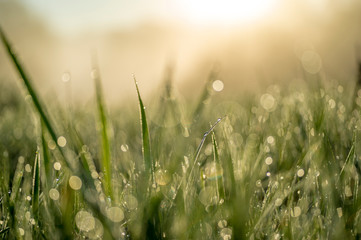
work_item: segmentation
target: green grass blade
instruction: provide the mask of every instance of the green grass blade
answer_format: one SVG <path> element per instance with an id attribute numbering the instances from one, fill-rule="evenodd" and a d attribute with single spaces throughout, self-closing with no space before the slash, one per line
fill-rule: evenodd
<path id="1" fill-rule="evenodd" d="M 41 128 L 41 134 L 42 152 L 42 157 L 45 170 L 45 174 L 46 184 L 45 184 L 47 188 L 49 188 L 51 184 L 52 174 L 53 169 L 50 161 L 50 157 L 48 148 L 47 143 L 45 137 L 44 124 L 42 121 Z"/>
<path id="2" fill-rule="evenodd" d="M 15 172 L 12 183 L 12 188 L 10 196 L 9 205 L 9 215 L 11 216 L 9 225 L 13 231 L 9 231 L 11 235 L 15 236 L 16 229 L 15 206 L 18 199 L 19 191 L 23 179 L 24 163 L 24 158 L 19 158 L 17 164 Z"/>
<path id="3" fill-rule="evenodd" d="M 207 136 L 211 133 L 216 126 L 222 119 L 223 118 L 218 118 L 217 120 L 211 127 L 208 131 L 204 133 L 203 137 L 196 151 L 191 170 L 189 174 L 188 180 L 186 184 L 186 190 L 187 190 L 193 176 L 192 175 L 195 167 L 198 160 L 199 155 L 201 150 L 203 146 Z"/>
<path id="4" fill-rule="evenodd" d="M 4 235 L 11 229 L 8 227 L 0 231 L 0 236 L 1 238 L 3 234 Z"/>
<path id="5" fill-rule="evenodd" d="M 40 160 L 39 149 L 36 153 L 33 170 L 32 192 L 32 208 L 35 220 L 38 221 L 38 217 L 39 215 L 38 211 L 39 209 L 39 202 L 40 182 Z"/>
<path id="6" fill-rule="evenodd" d="M 154 179 L 154 165 L 151 158 L 150 142 L 149 131 L 146 117 L 145 108 L 142 100 L 140 94 L 137 82 L 136 81 L 135 77 L 134 76 L 134 80 L 136 88 L 139 104 L 140 117 L 142 134 L 142 142 L 143 146 L 142 148 L 144 164 L 146 173 L 151 175 L 152 181 L 153 183 Z"/>
<path id="7" fill-rule="evenodd" d="M 214 161 L 216 169 L 217 172 L 219 170 L 216 168 L 222 168 L 221 164 L 220 163 L 218 151 L 218 148 L 214 132 L 212 130 L 212 137 L 213 151 Z M 216 179 L 217 191 L 218 195 L 218 199 L 224 199 L 225 195 L 224 185 L 223 176 L 223 171 L 219 171 L 222 172 L 222 175 L 220 176 L 221 177 Z"/>
<path id="8" fill-rule="evenodd" d="M 111 156 L 110 143 L 108 133 L 108 125 L 107 118 L 105 110 L 105 105 L 102 90 L 101 81 L 98 68 L 94 65 L 93 76 L 95 85 L 96 95 L 96 99 L 98 111 L 98 117 L 100 121 L 101 125 L 101 131 L 102 153 L 102 159 L 101 163 L 102 169 L 104 176 L 105 181 L 104 184 L 105 192 L 108 196 L 113 197 L 112 195 L 111 178 L 112 174 L 111 169 Z"/>

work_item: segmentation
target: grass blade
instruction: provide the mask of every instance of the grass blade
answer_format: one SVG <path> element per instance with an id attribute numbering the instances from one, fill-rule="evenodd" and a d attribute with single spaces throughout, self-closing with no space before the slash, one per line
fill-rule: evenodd
<path id="1" fill-rule="evenodd" d="M 32 188 L 32 208 L 35 220 L 38 221 L 38 217 L 39 215 L 38 211 L 39 207 L 39 202 L 40 182 L 40 161 L 39 148 L 35 156 L 34 166 Z"/>
<path id="2" fill-rule="evenodd" d="M 44 175 L 45 173 L 46 184 L 45 184 L 48 191 L 51 186 L 49 186 L 50 182 L 51 184 L 52 174 L 53 169 L 51 165 L 49 152 L 46 140 L 45 137 L 44 124 L 42 121 L 41 128 L 41 136 L 42 150 L 43 162 L 45 170 Z M 46 192 L 48 192 L 47 190 Z"/>
<path id="3" fill-rule="evenodd" d="M 11 229 L 8 227 L 0 231 L 0 235 L 1 237 L 4 233 L 4 235 Z"/>
<path id="4" fill-rule="evenodd" d="M 186 192 L 187 190 L 192 178 L 192 174 L 194 170 L 194 168 L 198 160 L 199 155 L 201 150 L 203 146 L 207 136 L 211 133 L 216 126 L 222 119 L 223 118 L 218 118 L 217 120 L 211 127 L 208 131 L 204 133 L 203 137 L 196 151 L 195 158 L 194 156 L 193 164 L 191 170 L 189 174 L 188 180 L 186 184 Z"/>
<path id="5" fill-rule="evenodd" d="M 214 162 L 216 169 L 216 171 L 218 170 L 217 167 L 222 168 L 221 164 L 220 163 L 218 151 L 218 148 L 214 132 L 212 130 L 212 138 L 213 150 Z M 218 199 L 224 199 L 225 195 L 224 185 L 223 176 L 223 171 L 219 171 L 222 172 L 220 178 L 216 178 L 217 191 L 218 195 Z"/>
<path id="6" fill-rule="evenodd" d="M 140 94 L 137 82 L 136 81 L 135 77 L 134 76 L 134 80 L 136 88 L 139 104 L 140 117 L 142 133 L 142 142 L 143 146 L 142 148 L 145 171 L 147 175 L 150 174 L 152 179 L 152 184 L 154 181 L 154 163 L 153 163 L 151 158 L 150 143 L 149 131 L 146 117 L 145 108 L 142 100 Z"/>
<path id="7" fill-rule="evenodd" d="M 98 111 L 98 117 L 100 121 L 101 125 L 101 132 L 102 154 L 102 159 L 101 163 L 102 169 L 104 176 L 105 181 L 104 183 L 105 193 L 113 199 L 112 193 L 111 178 L 112 174 L 111 169 L 111 156 L 110 143 L 108 133 L 108 126 L 107 117 L 105 111 L 105 106 L 102 89 L 100 76 L 99 75 L 99 71 L 96 64 L 94 64 L 93 69 L 92 76 L 94 79 L 96 94 L 96 99 Z M 92 60 L 95 61 L 95 58 Z"/>

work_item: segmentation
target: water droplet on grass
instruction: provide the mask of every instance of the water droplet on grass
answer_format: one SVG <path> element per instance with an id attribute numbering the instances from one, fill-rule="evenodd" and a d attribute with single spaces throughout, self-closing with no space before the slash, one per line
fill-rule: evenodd
<path id="1" fill-rule="evenodd" d="M 60 136 L 57 140 L 57 144 L 61 147 L 65 147 L 67 143 L 67 141 L 65 137 L 64 136 Z"/>
<path id="2" fill-rule="evenodd" d="M 23 228 L 18 228 L 19 232 L 20 235 L 23 236 L 24 236 L 25 232 Z"/>
<path id="3" fill-rule="evenodd" d="M 83 231 L 88 232 L 94 229 L 95 225 L 95 221 L 94 218 L 89 212 L 81 210 L 76 214 L 75 219 L 76 226 L 77 226 L 79 230 Z"/>
<path id="4" fill-rule="evenodd" d="M 299 177 L 303 177 L 305 173 L 303 169 L 299 169 L 297 172 L 297 176 Z"/>
<path id="5" fill-rule="evenodd" d="M 129 148 L 127 144 L 122 144 L 121 147 L 121 151 L 126 152 L 127 152 Z"/>
<path id="6" fill-rule="evenodd" d="M 224 83 L 220 80 L 215 80 L 212 85 L 212 86 L 214 90 L 215 91 L 219 92 L 223 90 L 224 86 Z"/>
<path id="7" fill-rule="evenodd" d="M 106 214 L 107 212 L 107 217 L 113 222 L 119 222 L 123 220 L 124 218 L 124 214 L 122 210 L 118 207 L 111 207 L 107 209 Z"/>
<path id="8" fill-rule="evenodd" d="M 220 220 L 217 225 L 218 225 L 219 228 L 223 228 L 227 227 L 227 221 L 225 220 Z"/>
<path id="9" fill-rule="evenodd" d="M 31 168 L 30 164 L 26 164 L 25 167 L 25 171 L 29 173 L 31 172 Z"/>
<path id="10" fill-rule="evenodd" d="M 69 179 L 69 185 L 73 190 L 77 190 L 81 189 L 82 185 L 82 180 L 77 176 L 71 176 Z"/>
<path id="11" fill-rule="evenodd" d="M 300 207 L 297 206 L 295 207 L 291 210 L 291 216 L 295 218 L 299 217 L 301 215 L 301 211 L 302 212 Z"/>
<path id="12" fill-rule="evenodd" d="M 51 199 L 55 201 L 59 199 L 59 193 L 57 189 L 55 189 L 53 188 L 49 190 L 49 196 Z"/>
<path id="13" fill-rule="evenodd" d="M 275 138 L 272 136 L 268 136 L 267 139 L 267 143 L 271 145 L 273 145 L 275 142 Z"/>
<path id="14" fill-rule="evenodd" d="M 220 234 L 223 240 L 227 240 L 231 239 L 232 233 L 232 229 L 228 228 L 223 228 L 220 232 Z"/>
<path id="15" fill-rule="evenodd" d="M 265 159 L 265 163 L 268 165 L 270 165 L 274 162 L 273 161 L 272 157 L 268 157 Z"/>
<path id="16" fill-rule="evenodd" d="M 138 205 L 138 201 L 137 200 L 133 195 L 130 194 L 126 194 L 128 195 L 125 195 L 123 199 L 124 201 L 124 205 L 130 210 L 136 209 Z"/>
<path id="17" fill-rule="evenodd" d="M 155 179 L 157 183 L 158 184 L 162 186 L 166 185 L 170 182 L 171 178 L 171 177 L 167 170 L 165 170 L 159 169 L 155 174 Z"/>
<path id="18" fill-rule="evenodd" d="M 214 180 L 221 177 L 223 175 L 223 171 L 220 165 L 215 163 L 216 162 L 213 162 L 209 163 L 205 166 L 204 173 L 207 179 Z"/>
<path id="19" fill-rule="evenodd" d="M 54 150 L 56 147 L 56 145 L 54 141 L 53 140 L 49 140 L 48 143 L 48 145 L 49 149 Z"/>
<path id="20" fill-rule="evenodd" d="M 53 166 L 55 170 L 59 171 L 61 168 L 61 164 L 59 162 L 55 162 Z"/>
<path id="21" fill-rule="evenodd" d="M 281 198 L 277 198 L 275 201 L 275 206 L 278 207 L 282 205 L 283 201 Z"/>

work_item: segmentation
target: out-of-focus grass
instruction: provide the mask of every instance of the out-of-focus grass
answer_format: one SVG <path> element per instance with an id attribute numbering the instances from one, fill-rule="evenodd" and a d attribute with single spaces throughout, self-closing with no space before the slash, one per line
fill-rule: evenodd
<path id="1" fill-rule="evenodd" d="M 215 92 L 211 86 L 215 79 L 212 73 L 198 101 L 184 103 L 174 93 L 170 78 L 164 83 L 164 89 L 151 106 L 143 101 L 136 83 L 133 101 L 106 112 L 99 79 L 95 96 L 98 110 L 92 106 L 75 108 L 72 115 L 65 114 L 61 105 L 49 105 L 38 95 L 23 67 L 12 52 L 9 42 L 3 37 L 3 41 L 20 75 L 27 92 L 24 97 L 14 97 L 18 91 L 15 87 L 2 85 L 0 89 L 7 98 L 0 99 L 0 238 L 68 239 L 160 239 L 164 238 L 187 239 L 320 239 L 359 238 L 361 233 L 360 164 L 361 94 L 353 94 L 356 89 L 333 82 L 325 84 L 320 80 L 311 84 L 283 86 L 272 85 L 252 97 L 231 98 Z M 141 113 L 137 112 L 136 99 Z"/>

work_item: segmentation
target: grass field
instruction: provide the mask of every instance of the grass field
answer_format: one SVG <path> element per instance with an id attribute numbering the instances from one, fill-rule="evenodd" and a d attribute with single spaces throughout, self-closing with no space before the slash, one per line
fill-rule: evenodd
<path id="1" fill-rule="evenodd" d="M 0 238 L 11 239 L 247 239 L 320 239 L 361 238 L 361 199 L 359 192 L 361 151 L 360 144 L 361 114 L 361 92 L 357 93 L 354 86 L 348 87 L 335 82 L 326 83 L 317 77 L 286 86 L 270 85 L 262 93 L 228 97 L 216 93 L 223 87 L 214 74 L 210 74 L 208 81 L 196 100 L 184 100 L 176 96 L 171 79 L 167 79 L 152 104 L 141 100 L 141 86 L 135 82 L 133 102 L 124 103 L 113 109 L 108 109 L 102 88 L 100 75 L 95 62 L 91 76 L 95 85 L 94 101 L 83 107 L 59 105 L 56 98 L 42 99 L 33 85 L 23 66 L 12 52 L 8 41 L 1 32 L 3 44 L 21 78 L 18 83 L 0 84 Z"/>

